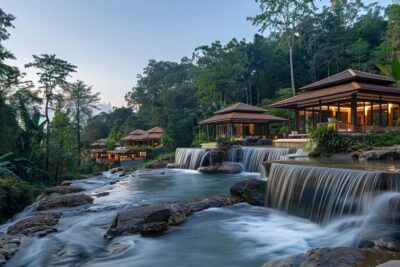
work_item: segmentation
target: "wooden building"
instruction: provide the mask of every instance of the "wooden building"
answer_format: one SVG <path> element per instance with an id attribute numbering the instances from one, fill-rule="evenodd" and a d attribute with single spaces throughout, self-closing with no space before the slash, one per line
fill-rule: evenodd
<path id="1" fill-rule="evenodd" d="M 213 137 L 224 136 L 228 136 L 234 139 L 245 139 L 249 137 L 262 138 L 269 138 L 269 126 L 271 123 L 286 122 L 286 119 L 267 114 L 265 110 L 261 108 L 242 103 L 237 103 L 235 104 L 214 112 L 214 116 L 199 122 L 200 125 L 206 126 L 206 128 L 208 135 Z"/>
<path id="2" fill-rule="evenodd" d="M 161 141 L 163 133 L 163 129 L 159 127 L 155 127 L 151 129 L 146 131 L 139 129 L 137 129 L 131 132 L 126 136 L 122 139 L 125 143 L 125 147 L 145 146 L 149 146 L 156 147 L 161 145 Z"/>
<path id="3" fill-rule="evenodd" d="M 397 129 L 397 123 L 400 116 L 400 89 L 394 85 L 395 81 L 393 79 L 383 76 L 349 69 L 340 73 L 301 88 L 301 93 L 293 97 L 278 102 L 271 105 L 271 107 L 278 108 L 291 109 L 295 111 L 296 117 L 296 129 L 298 133 L 307 133 L 310 126 L 321 124 L 329 125 L 334 127 L 340 132 L 368 132 L 372 129 L 379 131 L 391 130 Z"/>

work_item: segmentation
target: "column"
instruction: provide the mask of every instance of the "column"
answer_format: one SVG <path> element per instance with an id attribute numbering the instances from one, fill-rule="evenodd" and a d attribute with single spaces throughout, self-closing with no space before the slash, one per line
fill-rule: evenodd
<path id="1" fill-rule="evenodd" d="M 357 117 L 357 102 L 356 93 L 353 93 L 351 97 L 351 118 L 352 130 L 355 131 L 356 131 Z"/>
<path id="2" fill-rule="evenodd" d="M 379 127 L 382 127 L 382 95 L 379 95 Z"/>

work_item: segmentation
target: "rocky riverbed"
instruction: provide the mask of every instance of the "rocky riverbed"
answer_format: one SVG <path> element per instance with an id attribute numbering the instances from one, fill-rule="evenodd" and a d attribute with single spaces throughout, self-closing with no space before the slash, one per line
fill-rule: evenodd
<path id="1" fill-rule="evenodd" d="M 0 235 L 0 265 L 13 266 L 53 266 L 71 265 L 94 266 L 129 266 L 133 261 L 138 266 L 151 266 L 163 264 L 181 266 L 189 261 L 175 261 L 178 254 L 180 259 L 192 258 L 192 266 L 203 266 L 218 262 L 218 266 L 260 266 L 269 259 L 265 266 L 372 266 L 399 258 L 399 236 L 388 230 L 388 235 L 373 236 L 362 234 L 381 229 L 367 227 L 375 225 L 377 220 L 386 222 L 381 227 L 398 227 L 400 197 L 395 194 L 377 208 L 376 212 L 322 226 L 313 224 L 308 221 L 288 216 L 264 207 L 267 183 L 263 180 L 229 175 L 216 176 L 190 171 L 169 170 L 165 169 L 131 173 L 119 171 L 108 174 L 47 189 L 35 204 L 0 229 L 5 232 Z M 173 254 L 163 254 L 167 249 L 166 244 L 170 244 Z M 235 251 L 230 258 L 222 256 Z M 205 247 L 192 247 L 200 244 Z M 253 207 L 243 202 L 251 203 Z"/>

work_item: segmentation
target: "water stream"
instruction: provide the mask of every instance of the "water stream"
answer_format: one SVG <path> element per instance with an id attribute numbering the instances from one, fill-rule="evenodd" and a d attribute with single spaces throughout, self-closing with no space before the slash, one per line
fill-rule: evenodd
<path id="1" fill-rule="evenodd" d="M 26 239 L 17 254 L 7 263 L 6 267 L 67 266 L 133 266 L 137 267 L 158 266 L 260 266 L 266 261 L 304 252 L 314 247 L 358 246 L 361 240 L 399 234 L 399 229 L 382 217 L 382 212 L 388 211 L 389 203 L 394 199 L 400 199 L 398 179 L 384 175 L 380 172 L 279 164 L 273 164 L 268 180 L 270 184 L 266 198 L 269 208 L 240 204 L 223 208 L 213 208 L 194 214 L 185 223 L 158 237 L 143 237 L 139 235 L 129 235 L 121 236 L 109 241 L 103 238 L 107 226 L 113 219 L 118 210 L 140 204 L 182 200 L 202 196 L 209 196 L 219 194 L 228 194 L 230 186 L 236 182 L 248 177 L 259 178 L 259 173 L 243 173 L 236 175 L 209 174 L 205 175 L 193 170 L 169 169 L 138 171 L 129 176 L 119 177 L 119 173 L 100 176 L 74 182 L 87 189 L 87 193 L 107 191 L 109 195 L 95 199 L 93 205 L 59 209 L 63 214 L 57 227 L 59 231 L 41 238 Z M 29 207 L 15 218 L 16 220 L 27 217 L 35 212 Z M 13 222 L 0 226 L 0 232 L 5 231 Z M 109 181 L 120 179 L 118 183 L 110 185 Z"/>

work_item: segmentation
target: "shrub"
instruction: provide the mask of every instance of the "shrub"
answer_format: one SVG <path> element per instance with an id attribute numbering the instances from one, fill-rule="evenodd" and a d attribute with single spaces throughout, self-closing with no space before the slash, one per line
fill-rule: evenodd
<path id="1" fill-rule="evenodd" d="M 6 220 L 10 218 L 15 214 L 21 211 L 27 206 L 34 202 L 37 195 L 38 191 L 34 186 L 16 177 L 16 176 L 9 175 L 7 176 L 0 177 L 0 222 L 4 222 Z"/>
<path id="2" fill-rule="evenodd" d="M 310 141 L 314 143 L 315 145 L 312 150 L 312 154 L 316 154 L 325 156 L 331 153 L 343 152 L 349 144 L 349 139 L 344 136 L 337 133 L 333 127 L 329 127 L 326 125 L 319 125 L 310 129 L 309 137 Z"/>

